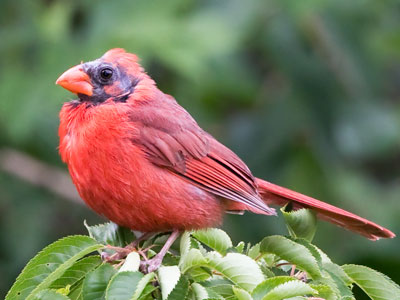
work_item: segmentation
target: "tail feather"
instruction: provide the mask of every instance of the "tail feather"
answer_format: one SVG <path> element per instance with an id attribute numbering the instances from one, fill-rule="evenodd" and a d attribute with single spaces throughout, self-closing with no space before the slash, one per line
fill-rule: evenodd
<path id="1" fill-rule="evenodd" d="M 380 238 L 391 238 L 395 237 L 395 234 L 389 230 L 381 226 L 363 218 L 342 209 L 318 200 L 293 191 L 257 178 L 256 181 L 258 185 L 259 192 L 264 201 L 268 204 L 273 204 L 283 206 L 290 202 L 292 203 L 294 209 L 305 208 L 309 208 L 316 212 L 318 217 L 319 218 L 350 230 L 366 237 L 371 240 L 377 240 Z"/>

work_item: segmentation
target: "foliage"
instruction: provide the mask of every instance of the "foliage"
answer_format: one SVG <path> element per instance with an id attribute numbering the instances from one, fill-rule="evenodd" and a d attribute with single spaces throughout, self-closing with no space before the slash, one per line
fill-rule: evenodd
<path id="1" fill-rule="evenodd" d="M 169 259 L 165 258 L 163 264 L 157 271 L 145 275 L 139 271 L 140 262 L 155 254 L 159 245 L 160 236 L 153 237 L 126 258 L 116 262 L 101 262 L 95 251 L 129 244 L 133 239 L 127 234 L 120 234 L 126 230 L 111 223 L 95 226 L 85 225 L 92 237 L 84 236 L 71 236 L 55 242 L 36 255 L 26 266 L 7 295 L 5 300 L 17 300 L 21 299 L 38 300 L 54 299 L 67 300 L 148 300 L 152 299 L 173 300 L 203 300 L 207 299 L 258 300 L 301 299 L 350 300 L 355 298 L 352 292 L 353 285 L 358 285 L 372 300 L 393 300 L 400 299 L 400 287 L 390 279 L 377 271 L 361 265 L 346 265 L 340 266 L 332 262 L 324 252 L 311 243 L 309 232 L 315 232 L 315 217 L 306 210 L 299 212 L 285 212 L 284 216 L 288 223 L 290 236 L 268 236 L 255 245 L 240 243 L 234 247 L 229 236 L 221 229 L 210 229 L 185 232 L 180 238 L 178 250 L 174 249 L 168 253 Z M 301 236 L 301 232 L 305 233 L 307 240 Z"/>

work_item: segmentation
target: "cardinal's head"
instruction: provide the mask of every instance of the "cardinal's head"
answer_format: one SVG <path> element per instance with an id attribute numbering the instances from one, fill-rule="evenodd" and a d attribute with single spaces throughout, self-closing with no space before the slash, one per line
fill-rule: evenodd
<path id="1" fill-rule="evenodd" d="M 108 100 L 118 102 L 125 102 L 133 93 L 139 89 L 147 89 L 154 85 L 154 81 L 148 76 L 138 62 L 137 56 L 126 52 L 122 49 L 117 48 L 107 51 L 101 58 L 75 66 L 64 72 L 55 83 L 78 95 L 79 101 L 97 105 Z"/>

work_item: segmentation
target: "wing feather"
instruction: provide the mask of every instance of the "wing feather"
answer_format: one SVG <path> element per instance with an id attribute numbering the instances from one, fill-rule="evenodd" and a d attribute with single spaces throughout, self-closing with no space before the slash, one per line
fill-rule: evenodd
<path id="1" fill-rule="evenodd" d="M 275 214 L 274 210 L 266 205 L 259 196 L 255 180 L 247 166 L 231 151 L 201 129 L 190 115 L 172 99 L 164 98 L 164 102 L 157 105 L 150 105 L 144 104 L 140 107 L 135 107 L 130 114 L 131 121 L 135 123 L 141 133 L 131 140 L 136 144 L 141 146 L 150 161 L 156 165 L 167 168 L 177 175 L 182 177 L 203 189 L 213 194 L 224 198 L 242 203 L 251 208 L 260 210 L 267 214 Z"/>

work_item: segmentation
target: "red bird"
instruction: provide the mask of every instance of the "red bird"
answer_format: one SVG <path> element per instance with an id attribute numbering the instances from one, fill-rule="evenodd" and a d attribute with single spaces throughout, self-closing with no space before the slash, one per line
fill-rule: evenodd
<path id="1" fill-rule="evenodd" d="M 59 148 L 62 159 L 68 166 L 73 181 L 80 195 L 93 210 L 122 226 L 145 233 L 172 231 L 171 236 L 159 254 L 149 262 L 149 271 L 158 268 L 165 253 L 181 231 L 218 226 L 222 221 L 225 212 L 242 212 L 248 210 L 258 214 L 275 215 L 275 210 L 269 204 L 284 205 L 290 201 L 294 208 L 309 208 L 315 211 L 318 217 L 374 240 L 381 238 L 391 238 L 395 236 L 391 231 L 349 212 L 312 198 L 254 177 L 244 162 L 230 150 L 202 129 L 185 109 L 180 106 L 172 96 L 163 93 L 139 64 L 137 56 L 126 52 L 122 49 L 112 49 L 96 60 L 78 65 L 68 70 L 59 77 L 56 83 L 78 95 L 78 99 L 65 103 L 60 113 Z"/>

